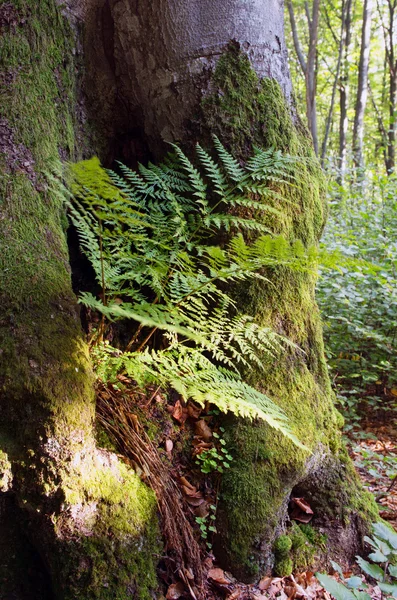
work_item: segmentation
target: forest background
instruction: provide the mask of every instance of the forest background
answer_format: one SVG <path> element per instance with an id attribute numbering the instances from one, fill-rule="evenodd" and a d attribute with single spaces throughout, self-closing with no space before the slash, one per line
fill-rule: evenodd
<path id="1" fill-rule="evenodd" d="M 377 266 L 373 271 L 361 267 L 322 273 L 317 287 L 318 299 L 323 315 L 327 355 L 340 406 L 349 419 L 345 429 L 352 430 L 359 421 L 358 406 L 364 400 L 372 406 L 380 406 L 386 397 L 393 403 L 397 379 L 395 343 L 397 328 L 396 263 L 397 257 L 396 226 L 397 212 L 395 162 L 397 60 L 396 55 L 396 1 L 366 1 L 318 2 L 287 2 L 286 26 L 288 30 L 289 60 L 299 112 L 306 115 L 316 151 L 329 178 L 328 190 L 330 213 L 322 243 L 329 249 L 339 250 L 345 255 L 363 259 Z"/>

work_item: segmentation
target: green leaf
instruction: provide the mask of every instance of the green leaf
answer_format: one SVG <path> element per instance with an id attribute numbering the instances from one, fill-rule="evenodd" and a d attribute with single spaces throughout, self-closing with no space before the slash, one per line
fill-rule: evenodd
<path id="1" fill-rule="evenodd" d="M 388 569 L 391 576 L 397 578 L 397 566 L 391 565 L 389 565 Z"/>
<path id="2" fill-rule="evenodd" d="M 366 561 L 362 557 L 357 556 L 357 562 L 360 567 L 365 573 L 378 581 L 382 581 L 384 577 L 384 571 L 378 565 L 372 564 Z"/>
<path id="3" fill-rule="evenodd" d="M 331 562 L 332 567 L 336 573 L 337 572 L 344 580 L 344 578 L 343 572 L 341 566 L 337 563 L 335 561 L 331 560 L 330 562 Z"/>
<path id="4" fill-rule="evenodd" d="M 368 558 L 372 561 L 378 563 L 383 563 L 387 561 L 387 557 L 381 552 L 379 550 L 375 552 L 370 554 L 369 554 Z"/>
<path id="5" fill-rule="evenodd" d="M 341 584 L 331 577 L 325 574 L 315 573 L 316 576 L 322 586 L 337 600 L 355 600 L 355 596 L 352 591 L 348 589 L 345 585 Z"/>
<path id="6" fill-rule="evenodd" d="M 363 585 L 363 582 L 361 578 L 357 576 L 352 576 L 354 577 L 350 577 L 346 582 L 346 584 L 349 589 L 356 589 Z"/>
<path id="7" fill-rule="evenodd" d="M 373 527 L 374 534 L 391 545 L 393 549 L 397 550 L 397 533 L 388 528 L 384 523 L 378 522 L 372 525 Z"/>
<path id="8" fill-rule="evenodd" d="M 378 585 L 382 592 L 384 592 L 389 595 L 391 595 L 395 598 L 397 598 L 397 584 L 379 583 Z"/>

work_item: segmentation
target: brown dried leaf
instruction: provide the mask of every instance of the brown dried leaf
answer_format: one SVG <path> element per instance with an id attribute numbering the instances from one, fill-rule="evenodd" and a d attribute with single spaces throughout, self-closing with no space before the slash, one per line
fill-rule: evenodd
<path id="1" fill-rule="evenodd" d="M 202 411 L 202 408 L 197 406 L 191 402 L 189 402 L 187 408 L 189 417 L 194 419 L 198 419 L 199 418 Z"/>
<path id="2" fill-rule="evenodd" d="M 272 582 L 272 578 L 270 577 L 265 577 L 261 579 L 258 586 L 261 591 L 266 591 L 270 586 Z"/>
<path id="3" fill-rule="evenodd" d="M 205 442 L 209 442 L 209 441 L 212 437 L 212 432 L 205 420 L 202 419 L 195 423 L 195 434 L 203 439 Z"/>
<path id="4" fill-rule="evenodd" d="M 191 498 L 190 497 L 186 498 L 186 500 L 189 505 L 194 507 L 198 507 L 199 506 L 205 502 L 204 498 Z"/>
<path id="5" fill-rule="evenodd" d="M 222 585 L 229 585 L 231 582 L 225 575 L 224 571 L 222 569 L 218 568 L 212 568 L 208 573 L 208 578 L 215 582 L 216 583 Z"/>
<path id="6" fill-rule="evenodd" d="M 235 589 L 231 594 L 227 596 L 227 600 L 238 600 L 243 598 L 244 596 L 241 589 Z"/>
<path id="7" fill-rule="evenodd" d="M 167 592 L 166 599 L 169 600 L 177 600 L 182 596 L 184 595 L 185 591 L 185 587 L 183 583 L 182 582 L 178 582 L 178 583 L 170 585 Z"/>
<path id="8" fill-rule="evenodd" d="M 194 511 L 195 516 L 200 517 L 206 517 L 209 515 L 208 504 L 207 502 L 204 502 L 198 506 Z"/>
<path id="9" fill-rule="evenodd" d="M 292 519 L 304 523 L 309 523 L 312 518 L 314 513 L 310 506 L 305 500 L 304 498 L 291 498 L 291 504 L 293 508 L 290 517 Z"/>
<path id="10" fill-rule="evenodd" d="M 301 510 L 308 514 L 314 514 L 313 511 L 310 506 L 305 500 L 304 498 L 293 498 L 292 497 L 291 502 L 295 503 Z"/>
<path id="11" fill-rule="evenodd" d="M 192 490 L 196 490 L 195 486 L 194 486 L 183 476 L 182 475 L 179 479 L 179 480 L 182 485 L 192 489 Z"/>
<path id="12" fill-rule="evenodd" d="M 172 417 L 176 420 L 181 423 L 182 423 L 187 419 L 182 418 L 184 417 L 184 413 L 183 408 L 179 400 L 178 399 L 173 408 L 172 415 Z"/>
<path id="13" fill-rule="evenodd" d="M 195 488 L 187 488 L 186 486 L 182 486 L 182 489 L 185 495 L 191 498 L 203 498 L 203 496 L 200 490 L 196 490 Z"/>

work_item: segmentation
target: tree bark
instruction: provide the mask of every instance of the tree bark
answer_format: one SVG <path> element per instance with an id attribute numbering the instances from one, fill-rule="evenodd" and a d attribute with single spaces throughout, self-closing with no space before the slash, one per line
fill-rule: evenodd
<path id="1" fill-rule="evenodd" d="M 364 4 L 360 56 L 358 78 L 358 85 L 355 109 L 355 115 L 353 133 L 353 158 L 356 168 L 362 169 L 364 165 L 363 160 L 364 114 L 367 100 L 368 88 L 368 76 L 370 48 L 370 41 L 372 14 L 372 0 L 365 0 Z"/>
<path id="2" fill-rule="evenodd" d="M 348 121 L 349 89 L 349 50 L 351 39 L 352 2 L 352 0 L 346 0 L 345 25 L 343 28 L 343 57 L 342 74 L 340 82 L 340 110 L 339 133 L 339 182 L 343 185 L 347 166 L 347 143 Z"/>
<path id="3" fill-rule="evenodd" d="M 1 278 L 0 457 L 0 488 L 13 494 L 27 519 L 29 534 L 52 578 L 53 595 L 59 600 L 148 598 L 154 579 L 154 556 L 158 551 L 154 496 L 114 455 L 96 448 L 93 432 L 94 409 L 91 374 L 71 286 L 59 185 L 46 175 L 59 160 L 99 151 L 108 160 L 127 153 L 131 164 L 142 155 L 162 156 L 170 141 L 182 142 L 190 151 L 197 140 L 209 146 L 213 132 L 243 161 L 255 145 L 272 146 L 304 158 L 296 168 L 297 185 L 278 190 L 287 198 L 281 217 L 268 224 L 275 232 L 310 247 L 318 241 L 325 221 L 324 186 L 308 133 L 294 111 L 283 29 L 283 4 L 278 0 L 152 0 L 97 0 L 65 3 L 72 30 L 52 0 L 18 0 L 14 13 L 8 13 L 10 3 L 0 4 L 0 12 L 6 92 L 2 97 L 1 146 L 2 192 L 1 219 Z M 217 557 L 246 579 L 269 569 L 274 561 L 272 543 L 285 527 L 290 496 L 303 495 L 315 512 L 314 525 L 325 527 L 340 554 L 354 555 L 359 547 L 359 531 L 375 514 L 370 502 L 363 494 L 341 444 L 323 350 L 320 320 L 314 298 L 314 276 L 284 269 L 267 274 L 273 282 L 236 290 L 236 300 L 259 321 L 287 335 L 305 351 L 288 353 L 270 373 L 247 372 L 247 379 L 278 401 L 296 425 L 296 432 L 312 451 L 309 456 L 261 423 L 227 420 L 226 437 L 236 456 L 230 471 L 224 476 L 218 518 Z M 76 37 L 82 23 L 85 27 L 85 90 L 90 97 L 87 112 L 81 93 L 81 57 Z M 277 566 L 279 572 L 290 569 L 292 557 Z M 89 123 L 90 135 L 80 126 Z"/>
<path id="4" fill-rule="evenodd" d="M 82 57 L 78 55 L 78 21 L 73 20 L 73 28 L 62 16 L 53 0 L 11 2 L 0 3 L 2 82 L 0 133 L 1 204 L 0 209 L 0 414 L 0 499 L 13 539 L 25 534 L 40 557 L 50 597 L 65 600 L 100 598 L 128 598 L 135 589 L 139 598 L 144 598 L 155 583 L 154 567 L 158 550 L 156 506 L 152 492 L 112 453 L 97 448 L 93 431 L 94 407 L 93 380 L 75 298 L 72 291 L 65 232 L 66 223 L 59 184 L 50 174 L 61 169 L 60 159 L 76 159 L 81 153 L 86 136 L 81 125 L 87 120 L 78 90 L 82 76 L 75 77 Z M 48 591 L 28 579 L 32 565 L 8 574 L 6 583 L 8 596 L 22 600 L 45 598 Z M 0 543 L 0 562 L 11 565 L 5 546 Z M 11 504 L 1 494 L 14 498 Z M 17 580 L 25 572 L 25 581 Z M 17 525 L 24 525 L 19 534 Z"/>
<path id="5" fill-rule="evenodd" d="M 319 150 L 317 124 L 316 99 L 317 75 L 317 52 L 318 32 L 320 8 L 320 0 L 313 0 L 312 11 L 310 15 L 309 5 L 306 1 L 305 5 L 305 9 L 308 26 L 309 41 L 306 61 L 300 45 L 295 18 L 292 1 L 288 1 L 288 8 L 295 49 L 303 73 L 305 77 L 306 101 L 306 113 L 308 126 L 312 136 L 315 153 L 318 155 Z"/>

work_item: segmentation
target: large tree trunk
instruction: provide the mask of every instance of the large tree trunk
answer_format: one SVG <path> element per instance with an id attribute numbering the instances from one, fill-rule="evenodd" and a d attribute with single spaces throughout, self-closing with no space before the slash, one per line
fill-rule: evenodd
<path id="1" fill-rule="evenodd" d="M 205 0 L 198 5 L 194 0 L 158 0 L 148 3 L 144 0 L 113 0 L 108 4 L 113 21 L 114 62 L 118 88 L 123 101 L 137 118 L 136 126 L 152 154 L 157 157 L 164 152 L 167 142 L 181 142 L 189 150 L 196 140 L 210 146 L 210 134 L 217 134 L 233 153 L 243 161 L 254 145 L 275 147 L 306 159 L 296 168 L 296 186 L 279 190 L 292 202 L 285 205 L 283 217 L 266 224 L 290 240 L 300 239 L 307 247 L 317 243 L 325 223 L 324 184 L 322 174 L 314 155 L 310 135 L 297 116 L 291 101 L 291 88 L 283 30 L 283 3 L 278 0 Z M 272 542 L 284 527 L 290 494 L 304 496 L 315 511 L 314 523 L 327 529 L 335 553 L 347 557 L 354 555 L 360 545 L 359 534 L 366 519 L 375 517 L 374 505 L 362 492 L 342 445 L 324 355 L 320 320 L 314 297 L 315 277 L 282 269 L 269 274 L 273 284 L 254 284 L 235 293 L 244 311 L 249 311 L 263 324 L 268 324 L 287 335 L 305 351 L 305 356 L 295 354 L 280 361 L 277 369 L 264 375 L 253 371 L 246 374 L 248 379 L 278 401 L 296 425 L 296 432 L 310 449 L 311 455 L 299 450 L 264 424 L 230 420 L 227 431 L 228 440 L 237 453 L 232 468 L 223 476 L 217 546 L 219 559 L 241 577 L 249 577 L 270 568 L 273 560 Z M 289 570 L 289 558 L 278 570 Z"/>
<path id="2" fill-rule="evenodd" d="M 79 105 L 76 48 L 75 32 L 62 16 L 53 0 L 20 0 L 16 2 L 0 2 L 2 81 L 0 132 L 1 203 L 0 208 L 0 361 L 0 526 L 1 530 L 0 563 L 10 570 L 0 583 L 0 597 L 38 600 L 47 597 L 44 585 L 30 577 L 34 563 L 15 570 L 4 540 L 10 539 L 21 560 L 31 555 L 19 552 L 29 544 L 21 536 L 28 536 L 44 572 L 50 597 L 65 600 L 100 598 L 128 598 L 136 590 L 136 598 L 149 598 L 149 588 L 155 584 L 155 555 L 158 551 L 156 506 L 153 494 L 114 454 L 96 448 L 93 430 L 94 408 L 93 381 L 75 298 L 72 292 L 65 232 L 66 221 L 57 183 L 48 177 L 54 169 L 60 170 L 60 158 L 74 158 L 80 154 L 84 133 L 79 124 L 85 120 Z M 76 154 L 76 132 L 80 151 Z"/>
<path id="3" fill-rule="evenodd" d="M 4 93 L 2 97 L 1 146 L 2 191 L 1 218 L 1 365 L 0 482 L 2 491 L 12 493 L 26 521 L 26 529 L 50 574 L 56 599 L 95 598 L 147 598 L 154 579 L 154 554 L 157 548 L 155 507 L 152 494 L 116 457 L 96 448 L 92 428 L 94 410 L 90 371 L 70 281 L 62 211 L 57 188 L 45 175 L 60 158 L 76 158 L 76 144 L 88 153 L 97 151 L 109 161 L 116 156 L 133 162 L 144 155 L 162 156 L 169 141 L 181 141 L 189 150 L 195 140 L 209 144 L 213 132 L 243 161 L 254 145 L 273 146 L 308 159 L 296 167 L 297 186 L 279 189 L 289 199 L 282 218 L 267 224 L 290 240 L 301 239 L 307 247 L 318 242 L 325 220 L 323 175 L 314 159 L 310 137 L 291 106 L 291 88 L 284 40 L 282 3 L 277 0 L 117 0 L 66 3 L 75 28 L 71 29 L 56 7 L 55 0 L 0 2 Z M 323 352 L 320 321 L 314 298 L 314 277 L 282 269 L 268 274 L 273 283 L 236 291 L 237 300 L 261 322 L 271 325 L 301 346 L 306 354 L 292 353 L 282 360 L 275 371 L 262 375 L 252 371 L 246 377 L 283 405 L 312 454 L 305 453 L 261 423 L 228 422 L 227 436 L 237 457 L 222 483 L 222 499 L 219 511 L 219 558 L 246 578 L 272 566 L 271 543 L 284 527 L 290 493 L 306 497 L 315 512 L 315 524 L 329 528 L 330 536 L 347 556 L 356 553 L 360 525 L 376 513 L 362 493 L 341 444 Z M 79 93 L 81 61 L 75 36 L 81 21 L 85 23 L 87 71 L 84 78 L 92 117 L 87 116 Z M 88 138 L 79 125 L 88 121 L 91 134 Z M 88 12 L 75 13 L 83 3 Z M 277 570 L 289 569 L 287 559 Z"/>

